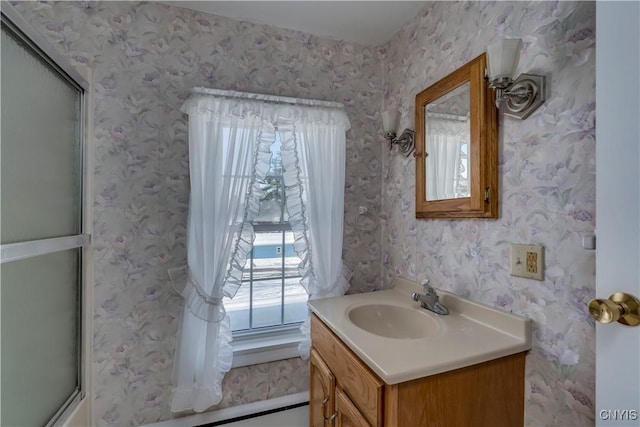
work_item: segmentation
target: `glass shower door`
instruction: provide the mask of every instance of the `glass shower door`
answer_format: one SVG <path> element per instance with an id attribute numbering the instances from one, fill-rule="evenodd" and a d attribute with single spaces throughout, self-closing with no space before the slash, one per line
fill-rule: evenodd
<path id="1" fill-rule="evenodd" d="M 83 148 L 83 88 L 62 70 L 42 51 L 3 13 L 1 48 L 1 91 L 2 101 L 1 118 L 0 185 L 1 195 L 0 218 L 1 380 L 1 426 L 37 426 L 54 425 L 65 409 L 70 407 L 82 397 L 81 370 L 81 335 L 82 247 L 89 243 L 89 236 L 83 234 L 82 214 Z"/>

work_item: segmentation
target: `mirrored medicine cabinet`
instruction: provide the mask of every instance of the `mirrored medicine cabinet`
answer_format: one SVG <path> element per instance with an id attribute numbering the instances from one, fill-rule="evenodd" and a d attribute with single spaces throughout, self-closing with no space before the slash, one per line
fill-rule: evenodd
<path id="1" fill-rule="evenodd" d="M 416 218 L 498 218 L 498 174 L 497 170 L 498 142 L 498 122 L 494 91 L 490 90 L 488 83 L 485 79 L 486 55 L 482 54 L 416 95 L 415 111 L 416 115 Z"/>

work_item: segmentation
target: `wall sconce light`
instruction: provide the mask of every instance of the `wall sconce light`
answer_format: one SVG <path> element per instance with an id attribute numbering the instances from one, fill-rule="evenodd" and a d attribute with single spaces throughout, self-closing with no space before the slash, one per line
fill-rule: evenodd
<path id="1" fill-rule="evenodd" d="M 503 39 L 487 47 L 487 76 L 491 88 L 496 89 L 496 107 L 505 110 L 503 114 L 520 119 L 525 119 L 545 102 L 545 76 L 529 74 L 521 74 L 514 82 L 513 77 L 519 58 L 522 45 L 521 39 Z"/>
<path id="2" fill-rule="evenodd" d="M 384 135 L 385 139 L 389 140 L 389 149 L 391 150 L 394 144 L 398 145 L 398 151 L 408 157 L 414 149 L 414 131 L 406 128 L 401 134 L 399 138 L 396 138 L 396 130 L 398 126 L 400 114 L 397 110 L 388 110 L 381 113 L 383 125 Z"/>

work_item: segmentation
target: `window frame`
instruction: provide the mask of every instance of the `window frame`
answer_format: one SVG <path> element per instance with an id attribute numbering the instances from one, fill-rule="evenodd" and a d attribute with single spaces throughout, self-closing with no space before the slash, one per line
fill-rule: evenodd
<path id="1" fill-rule="evenodd" d="M 6 30 L 25 44 L 25 48 L 46 63 L 56 73 L 79 92 L 77 138 L 78 136 L 78 149 L 76 153 L 79 165 L 78 188 L 79 203 L 78 216 L 79 234 L 0 245 L 0 265 L 9 262 L 72 249 L 80 249 L 78 259 L 78 287 L 77 294 L 78 302 L 77 325 L 78 347 L 78 383 L 77 388 L 47 423 L 45 427 L 53 427 L 88 422 L 91 418 L 91 405 L 86 392 L 91 389 L 91 346 L 92 316 L 89 309 L 93 295 L 92 241 L 93 223 L 93 211 L 91 202 L 91 196 L 93 165 L 92 138 L 93 113 L 91 109 L 93 98 L 92 70 L 88 68 L 81 70 L 77 69 L 48 42 L 11 4 L 3 1 L 0 11 L 2 25 Z"/>

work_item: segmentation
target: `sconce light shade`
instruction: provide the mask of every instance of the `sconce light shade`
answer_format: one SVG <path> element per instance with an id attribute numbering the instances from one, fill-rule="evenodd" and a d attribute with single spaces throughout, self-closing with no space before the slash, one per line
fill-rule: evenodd
<path id="1" fill-rule="evenodd" d="M 519 60 L 522 43 L 521 39 L 503 39 L 487 47 L 487 76 L 490 87 L 496 90 L 496 105 L 499 109 L 503 109 L 506 115 L 520 119 L 525 119 L 545 102 L 545 75 L 522 74 L 514 80 L 514 74 Z"/>
<path id="2" fill-rule="evenodd" d="M 488 46 L 487 51 L 488 75 L 489 81 L 494 82 L 502 80 L 512 81 L 519 59 L 522 43 L 521 39 L 503 39 Z"/>
<path id="3" fill-rule="evenodd" d="M 381 112 L 383 127 L 383 131 L 388 134 L 393 133 L 395 136 L 399 121 L 399 112 L 396 110 L 389 110 Z"/>
<path id="4" fill-rule="evenodd" d="M 399 125 L 400 113 L 396 110 L 387 110 L 380 113 L 381 115 L 383 124 L 384 138 L 389 141 L 389 150 L 391 150 L 394 144 L 398 146 L 398 151 L 406 156 L 408 156 L 414 149 L 414 131 L 406 128 L 397 139 L 396 136 L 396 131 Z"/>

